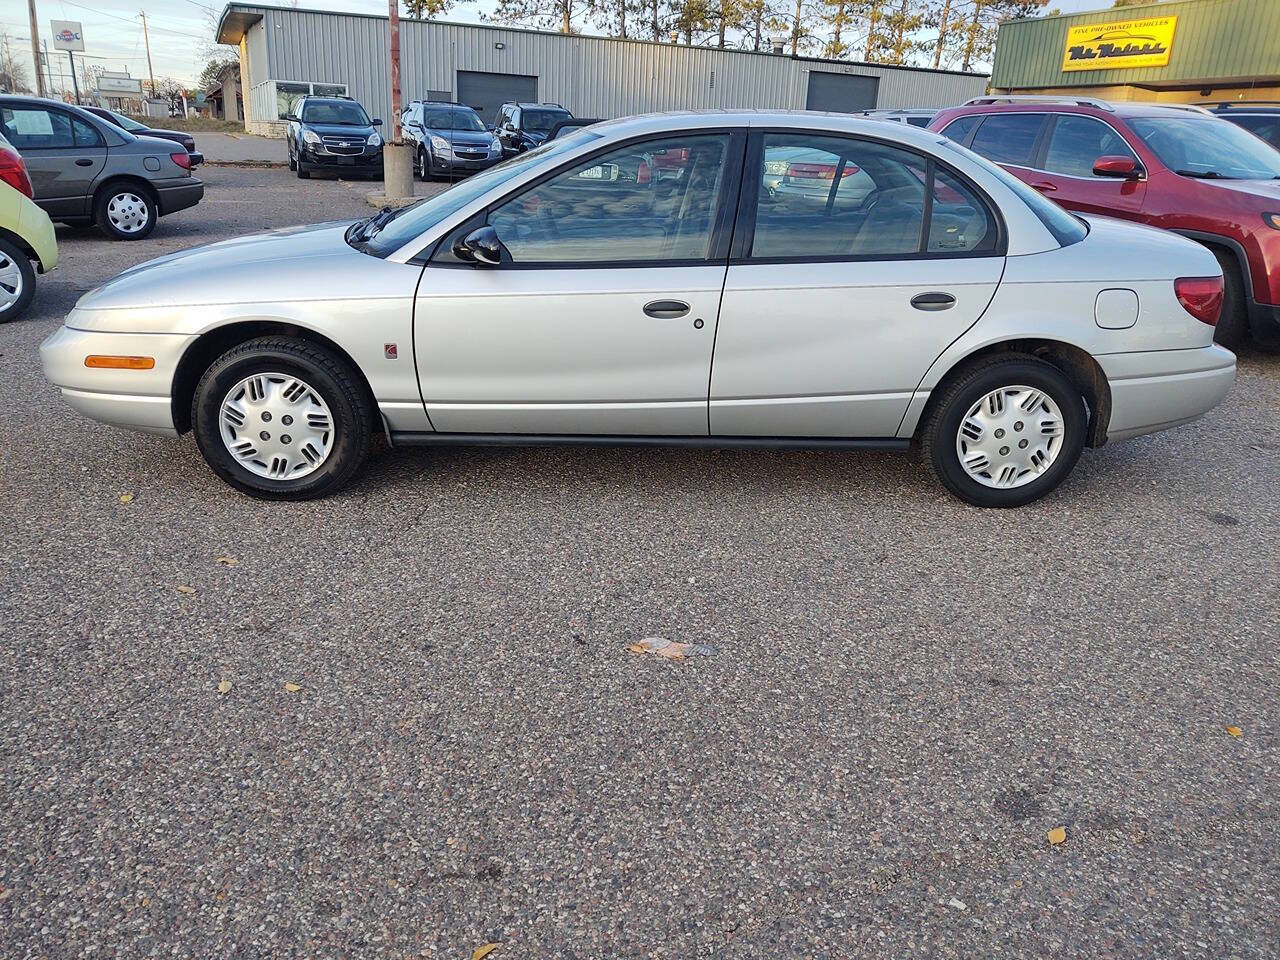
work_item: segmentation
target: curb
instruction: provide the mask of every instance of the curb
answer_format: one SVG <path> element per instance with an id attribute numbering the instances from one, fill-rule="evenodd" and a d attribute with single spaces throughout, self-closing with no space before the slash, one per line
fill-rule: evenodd
<path id="1" fill-rule="evenodd" d="M 240 167 L 261 168 L 283 168 L 288 166 L 287 161 L 253 160 L 211 160 L 206 158 L 203 165 L 216 166 Z"/>
<path id="2" fill-rule="evenodd" d="M 411 204 L 422 198 L 413 196 L 407 197 L 389 197 L 379 191 L 364 194 L 364 201 L 369 205 L 380 210 L 385 206 L 396 208 Z"/>

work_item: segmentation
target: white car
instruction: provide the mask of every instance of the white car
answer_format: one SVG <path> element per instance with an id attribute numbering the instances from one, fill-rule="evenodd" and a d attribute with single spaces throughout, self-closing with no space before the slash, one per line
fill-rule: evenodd
<path id="1" fill-rule="evenodd" d="M 41 349 L 46 374 L 75 408 L 105 423 L 177 436 L 191 429 L 211 469 L 238 489 L 259 497 L 300 500 L 336 491 L 356 474 L 375 430 L 396 446 L 486 443 L 608 443 L 907 448 L 916 441 L 947 488 L 969 503 L 1006 507 L 1033 501 L 1061 484 L 1084 448 L 1168 428 L 1200 416 L 1224 398 L 1234 379 L 1235 357 L 1211 342 L 1223 287 L 1217 260 L 1198 244 L 1150 228 L 1070 215 L 994 165 L 943 137 L 914 127 L 826 114 L 720 112 L 640 116 L 579 129 L 408 208 L 361 221 L 283 230 L 209 245 L 141 264 L 85 295 Z M 767 190 L 765 172 L 799 153 L 830 185 L 780 197 Z M 853 168 L 875 185 L 869 192 L 837 189 Z"/>

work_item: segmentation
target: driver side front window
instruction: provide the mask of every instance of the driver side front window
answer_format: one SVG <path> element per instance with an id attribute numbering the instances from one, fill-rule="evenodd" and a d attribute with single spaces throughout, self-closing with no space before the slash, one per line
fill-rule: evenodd
<path id="1" fill-rule="evenodd" d="M 709 258 L 714 227 L 726 173 L 727 133 L 676 136 L 630 144 L 562 171 L 544 183 L 509 200 L 490 214 L 489 221 L 516 265 L 536 264 L 699 261 Z"/>

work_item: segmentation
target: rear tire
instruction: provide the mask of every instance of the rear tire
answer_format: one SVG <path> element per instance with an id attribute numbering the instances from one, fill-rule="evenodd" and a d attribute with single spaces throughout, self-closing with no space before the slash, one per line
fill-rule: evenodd
<path id="1" fill-rule="evenodd" d="M 111 239 L 132 241 L 144 239 L 153 231 L 159 216 L 158 205 L 148 189 L 132 183 L 123 182 L 109 185 L 100 191 L 95 200 L 94 209 L 94 221 L 101 231 Z"/>
<path id="2" fill-rule="evenodd" d="M 27 255 L 7 239 L 0 237 L 0 324 L 17 319 L 26 311 L 35 293 L 36 279 L 35 270 Z"/>
<path id="3" fill-rule="evenodd" d="M 992 358 L 969 369 L 944 388 L 921 431 L 923 452 L 941 483 L 960 499 L 975 506 L 1008 508 L 1027 504 L 1053 491 L 1072 470 L 1083 449 L 1088 420 L 1083 397 L 1062 372 L 1048 363 L 1026 356 Z M 999 409 L 994 414 L 986 405 L 993 396 Z"/>
<path id="4" fill-rule="evenodd" d="M 212 471 L 232 486 L 256 498 L 272 500 L 308 500 L 336 492 L 355 476 L 367 456 L 374 412 L 359 374 L 345 359 L 308 340 L 278 336 L 255 339 L 232 348 L 216 359 L 201 377 L 194 394 L 191 418 L 198 447 Z"/>
<path id="5" fill-rule="evenodd" d="M 1210 248 L 1220 265 L 1224 280 L 1224 294 L 1221 312 L 1214 334 L 1214 341 L 1233 350 L 1238 350 L 1249 341 L 1249 329 L 1246 299 L 1244 295 L 1242 274 L 1237 258 L 1228 251 Z"/>

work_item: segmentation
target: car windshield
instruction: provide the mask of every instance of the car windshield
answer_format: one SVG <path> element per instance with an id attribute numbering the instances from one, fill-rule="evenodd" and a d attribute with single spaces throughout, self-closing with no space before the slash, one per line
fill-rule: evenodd
<path id="1" fill-rule="evenodd" d="M 598 134 L 580 130 L 571 135 L 551 141 L 479 173 L 433 196 L 388 214 L 381 214 L 352 226 L 347 232 L 347 242 L 357 249 L 377 257 L 384 257 L 403 246 L 499 184 L 518 175 L 526 169 L 543 163 L 556 156 L 592 140 L 601 139 Z"/>
<path id="2" fill-rule="evenodd" d="M 114 111 L 106 110 L 112 121 L 118 126 L 130 132 L 141 132 L 150 129 L 145 125 Z"/>
<path id="3" fill-rule="evenodd" d="M 480 132 L 486 129 L 479 117 L 473 110 L 453 108 L 429 108 L 425 110 L 424 126 L 431 129 L 455 130 Z"/>
<path id="4" fill-rule="evenodd" d="M 366 126 L 370 124 L 369 118 L 362 106 L 358 103 L 341 101 L 308 101 L 301 117 L 302 122 L 339 125 Z"/>
<path id="5" fill-rule="evenodd" d="M 1152 150 L 1163 164 L 1180 175 L 1208 179 L 1280 179 L 1280 152 L 1238 126 L 1220 119 L 1201 116 L 1182 117 L 1145 117 L 1129 119 L 1128 123 L 1133 132 Z"/>
<path id="6" fill-rule="evenodd" d="M 526 131 L 544 132 L 549 131 L 557 122 L 570 117 L 567 111 L 562 111 L 525 108 L 523 112 L 523 126 Z"/>

